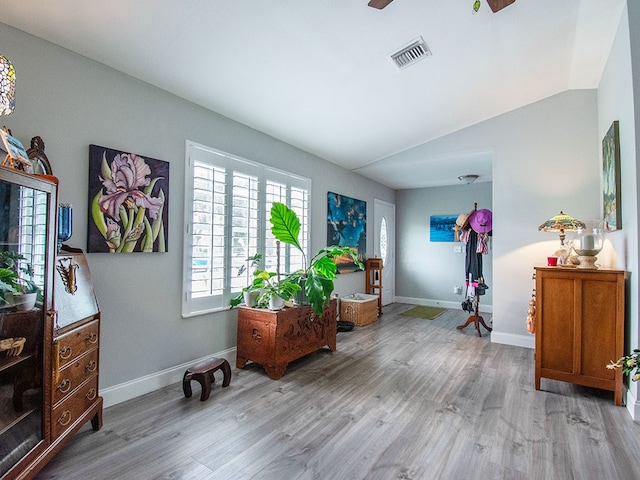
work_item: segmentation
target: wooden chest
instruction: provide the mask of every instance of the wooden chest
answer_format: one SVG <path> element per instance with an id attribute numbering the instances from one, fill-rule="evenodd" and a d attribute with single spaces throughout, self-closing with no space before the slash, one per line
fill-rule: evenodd
<path id="1" fill-rule="evenodd" d="M 337 324 L 336 315 L 337 301 L 332 299 L 321 317 L 316 316 L 309 305 L 301 305 L 276 311 L 245 307 L 238 307 L 238 338 L 236 368 L 243 368 L 249 360 L 261 364 L 271 379 L 281 378 L 290 362 L 326 346 L 332 351 L 336 351 L 336 340 Z"/>

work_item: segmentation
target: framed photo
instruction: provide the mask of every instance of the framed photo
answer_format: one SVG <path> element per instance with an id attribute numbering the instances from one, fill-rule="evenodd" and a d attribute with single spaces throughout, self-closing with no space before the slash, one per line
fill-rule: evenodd
<path id="1" fill-rule="evenodd" d="M 614 121 L 602 141 L 603 161 L 603 214 L 605 225 L 611 232 L 622 228 L 621 209 L 621 195 L 620 180 L 621 176 L 620 167 L 620 155 L 619 122 Z"/>
<path id="2" fill-rule="evenodd" d="M 7 131 L 3 129 L 0 129 L 0 136 L 2 140 L 5 150 L 11 159 L 16 160 L 22 159 L 26 162 L 29 162 L 29 159 L 25 149 L 20 141 L 14 137 Z"/>

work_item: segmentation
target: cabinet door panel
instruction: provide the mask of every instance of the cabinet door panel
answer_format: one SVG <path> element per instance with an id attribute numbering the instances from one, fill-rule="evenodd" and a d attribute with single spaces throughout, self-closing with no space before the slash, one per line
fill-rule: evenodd
<path id="1" fill-rule="evenodd" d="M 582 281 L 583 296 L 582 300 L 581 365 L 582 369 L 581 374 L 594 377 L 614 380 L 615 372 L 605 367 L 611 360 L 615 361 L 616 331 L 616 306 L 615 302 L 617 285 L 615 281 Z"/>
<path id="2" fill-rule="evenodd" d="M 574 301 L 576 287 L 572 279 L 558 278 L 545 278 L 542 283 L 542 292 L 538 293 L 541 305 L 543 321 L 537 334 L 541 336 L 541 346 L 544 352 L 542 359 L 542 368 L 565 372 L 573 373 L 573 358 L 575 346 Z"/>

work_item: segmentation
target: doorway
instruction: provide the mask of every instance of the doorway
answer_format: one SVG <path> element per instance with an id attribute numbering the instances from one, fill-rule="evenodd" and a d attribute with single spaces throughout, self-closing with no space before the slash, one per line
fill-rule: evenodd
<path id="1" fill-rule="evenodd" d="M 382 277 L 382 305 L 387 305 L 394 302 L 395 298 L 395 205 L 378 199 L 374 199 L 374 257 L 381 258 L 383 262 Z"/>

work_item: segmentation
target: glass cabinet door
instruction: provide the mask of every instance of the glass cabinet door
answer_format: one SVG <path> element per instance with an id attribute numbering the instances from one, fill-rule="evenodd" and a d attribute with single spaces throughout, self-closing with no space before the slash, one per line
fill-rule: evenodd
<path id="1" fill-rule="evenodd" d="M 44 393 L 47 387 L 48 376 L 43 373 L 50 370 L 49 349 L 51 338 L 46 312 L 50 309 L 51 267 L 53 252 L 51 246 L 55 225 L 51 225 L 56 193 L 54 184 L 23 173 L 0 167 L 0 476 L 5 474 L 38 447 L 44 448 L 45 430 Z"/>

